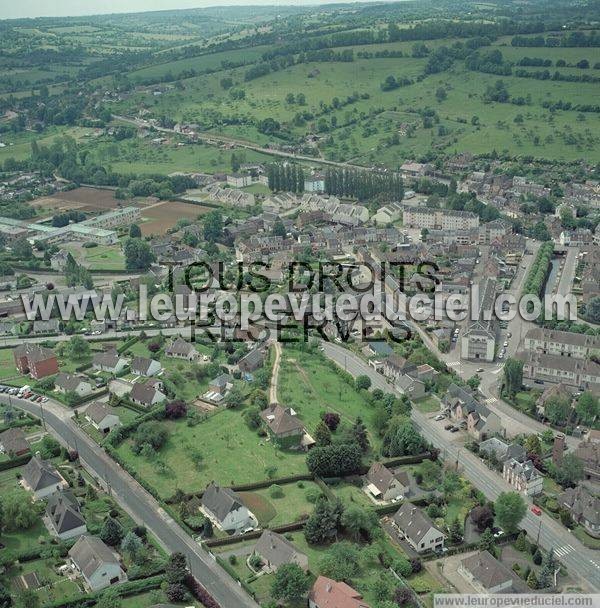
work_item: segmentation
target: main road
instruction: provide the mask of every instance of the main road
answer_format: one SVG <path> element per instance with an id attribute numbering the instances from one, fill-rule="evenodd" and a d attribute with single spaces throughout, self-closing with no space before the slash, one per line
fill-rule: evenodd
<path id="1" fill-rule="evenodd" d="M 600 592 L 600 557 L 593 551 L 588 549 L 580 542 L 562 525 L 544 513 L 540 516 L 536 516 L 530 511 L 531 501 L 527 498 L 528 510 L 520 525 L 532 539 L 539 539 L 540 545 L 546 549 L 554 549 L 557 556 L 567 567 L 573 576 L 580 576 L 587 584 L 592 592 Z M 413 407 L 411 416 L 414 423 L 425 439 L 441 450 L 442 458 L 447 462 L 454 462 L 465 476 L 491 500 L 495 500 L 501 492 L 513 490 L 500 475 L 489 469 L 480 459 L 454 440 L 454 436 L 444 430 L 442 425 Z M 378 388 L 387 392 L 396 392 L 395 388 L 388 383 L 383 376 L 376 371 L 357 355 L 334 343 L 322 342 L 324 354 L 353 376 L 366 375 L 371 379 L 372 388 Z"/>
<path id="2" fill-rule="evenodd" d="M 113 460 L 78 427 L 71 420 L 72 413 L 56 402 L 48 401 L 43 407 L 29 401 L 10 397 L 11 404 L 43 420 L 47 426 L 63 445 L 78 451 L 82 463 L 108 490 L 133 518 L 139 524 L 146 526 L 169 552 L 182 552 L 187 558 L 189 567 L 191 572 L 223 608 L 258 608 L 256 604 L 242 589 L 214 560 L 200 545 L 196 542 L 163 510 L 158 502 L 134 479 Z M 1 394 L 0 401 L 7 403 L 10 398 Z"/>

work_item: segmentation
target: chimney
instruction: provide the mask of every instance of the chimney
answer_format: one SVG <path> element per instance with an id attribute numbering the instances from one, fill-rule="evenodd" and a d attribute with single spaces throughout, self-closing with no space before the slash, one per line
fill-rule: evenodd
<path id="1" fill-rule="evenodd" d="M 327 583 L 326 587 L 326 591 L 327 593 L 331 593 L 332 589 L 332 585 L 329 583 Z"/>
<path id="2" fill-rule="evenodd" d="M 563 458 L 565 442 L 565 436 L 562 434 L 557 434 L 554 439 L 552 451 L 552 461 L 555 466 L 559 466 L 562 462 Z"/>

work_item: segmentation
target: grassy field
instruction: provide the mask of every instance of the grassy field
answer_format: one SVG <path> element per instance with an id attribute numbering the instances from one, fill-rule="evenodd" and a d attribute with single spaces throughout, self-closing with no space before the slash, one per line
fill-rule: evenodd
<path id="1" fill-rule="evenodd" d="M 222 410 L 194 427 L 188 427 L 185 421 L 162 422 L 170 434 L 166 444 L 152 461 L 133 454 L 130 441 L 123 442 L 117 450 L 120 457 L 144 479 L 154 487 L 162 497 L 168 497 L 178 488 L 187 492 L 203 490 L 212 479 L 223 486 L 267 479 L 266 468 L 273 466 L 276 470 L 275 477 L 306 473 L 305 454 L 280 451 L 248 427 L 242 418 L 243 410 Z M 198 449 L 205 456 L 200 470 L 195 468 L 190 458 L 191 449 Z"/>
<path id="2" fill-rule="evenodd" d="M 91 270 L 125 270 L 124 256 L 120 245 L 99 245 L 95 247 L 86 248 L 77 246 L 64 247 L 72 253 L 76 260 L 80 261 L 83 265 Z"/>

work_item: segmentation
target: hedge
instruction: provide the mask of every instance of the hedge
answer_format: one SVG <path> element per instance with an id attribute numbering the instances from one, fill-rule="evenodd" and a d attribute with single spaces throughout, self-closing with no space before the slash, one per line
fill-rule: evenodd
<path id="1" fill-rule="evenodd" d="M 218 538 L 206 540 L 203 544 L 207 547 L 211 548 L 214 547 L 226 546 L 240 542 L 257 539 L 262 535 L 263 531 L 262 529 L 244 534 L 239 534 L 223 538 Z M 274 532 L 281 534 L 300 530 L 304 528 L 307 520 L 307 518 L 302 520 L 270 528 Z"/>
<path id="2" fill-rule="evenodd" d="M 11 428 L 20 428 L 34 425 L 41 426 L 41 420 L 28 415 L 22 419 L 18 419 L 14 421 L 9 424 L 4 424 L 0 425 L 0 433 L 1 433 Z"/>
<path id="3" fill-rule="evenodd" d="M 20 552 L 8 550 L 4 551 L 0 559 L 0 566 L 7 566 L 17 561 L 22 562 L 26 562 L 39 559 L 46 550 L 50 548 L 58 548 L 60 551 L 60 556 L 64 558 L 67 554 L 69 549 L 75 544 L 76 540 L 74 538 L 66 541 L 62 541 L 55 544 L 52 543 L 43 545 L 38 545 L 30 549 L 21 551 Z"/>
<path id="4" fill-rule="evenodd" d="M 31 454 L 25 454 L 25 455 L 9 460 L 0 462 L 0 471 L 3 471 L 22 466 L 28 463 L 31 458 Z"/>

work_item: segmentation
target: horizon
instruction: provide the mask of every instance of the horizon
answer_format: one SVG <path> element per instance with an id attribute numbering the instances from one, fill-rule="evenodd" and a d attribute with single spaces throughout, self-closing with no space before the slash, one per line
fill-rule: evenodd
<path id="1" fill-rule="evenodd" d="M 48 18 L 60 17 L 64 18 L 137 13 L 147 13 L 161 11 L 195 9 L 221 8 L 233 6 L 317 6 L 327 4 L 350 4 L 368 2 L 379 2 L 383 0 L 289 0 L 285 1 L 269 0 L 229 0 L 222 2 L 214 0 L 88 0 L 83 3 L 77 0 L 63 0 L 59 6 L 55 4 L 50 5 L 44 0 L 24 0 L 17 4 L 0 8 L 0 20 Z"/>

